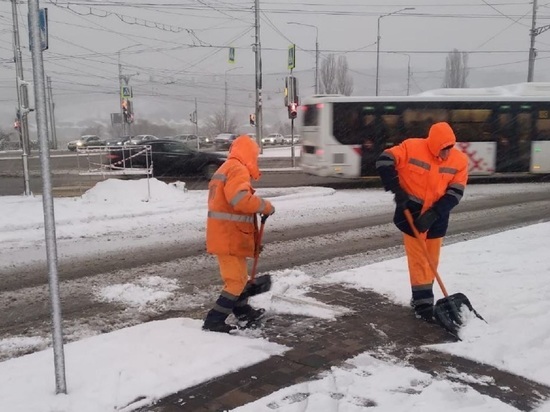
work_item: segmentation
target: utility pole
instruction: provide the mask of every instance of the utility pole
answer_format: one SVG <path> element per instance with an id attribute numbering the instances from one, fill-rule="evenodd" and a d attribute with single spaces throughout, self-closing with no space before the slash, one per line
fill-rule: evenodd
<path id="1" fill-rule="evenodd" d="M 28 157 L 30 150 L 30 143 L 28 125 L 28 114 L 30 110 L 28 99 L 28 92 L 27 87 L 28 83 L 24 81 L 23 67 L 18 26 L 17 7 L 17 0 L 11 0 L 12 7 L 14 42 L 14 60 L 16 67 L 16 81 L 18 102 L 18 106 L 16 110 L 18 119 L 20 120 L 20 142 L 22 150 L 22 157 L 24 180 L 24 194 L 28 196 L 32 195 L 30 187 L 28 161 Z"/>
<path id="2" fill-rule="evenodd" d="M 47 76 L 48 101 L 49 112 L 51 133 L 51 149 L 58 149 L 58 145 L 56 133 L 55 116 L 55 104 L 53 98 L 52 85 L 50 76 Z"/>
<path id="3" fill-rule="evenodd" d="M 537 4 L 537 0 L 533 0 L 532 23 L 530 34 L 530 47 L 529 52 L 528 71 L 528 75 L 527 82 L 533 82 L 534 74 L 534 67 L 536 55 L 535 46 L 535 38 L 538 33 L 536 33 L 536 20 Z"/>
<path id="4" fill-rule="evenodd" d="M 406 55 L 408 56 L 408 62 L 407 79 L 407 96 L 411 95 L 410 94 L 410 86 L 411 74 L 411 70 L 410 55 Z"/>
<path id="5" fill-rule="evenodd" d="M 319 95 L 319 51 L 318 32 L 317 27 L 315 27 L 317 31 L 316 32 L 316 53 L 315 60 L 316 58 L 315 73 L 315 93 Z"/>
<path id="6" fill-rule="evenodd" d="M 200 148 L 199 136 L 198 119 L 198 113 L 197 98 L 194 99 L 195 105 L 195 134 L 197 138 L 197 150 L 201 149 Z"/>
<path id="7" fill-rule="evenodd" d="M 224 93 L 224 119 L 223 132 L 227 132 L 227 120 L 228 110 L 227 106 L 228 100 L 228 91 L 227 76 L 227 72 L 225 73 L 224 84 L 224 88 L 225 86 Z"/>
<path id="8" fill-rule="evenodd" d="M 255 0 L 255 42 L 254 46 L 255 58 L 255 74 L 256 82 L 255 80 L 256 94 L 255 112 L 256 118 L 256 136 L 257 142 L 260 148 L 260 153 L 263 153 L 262 130 L 263 132 L 262 103 L 262 77 L 261 54 L 260 31 L 260 13 L 259 0 Z"/>
<path id="9" fill-rule="evenodd" d="M 122 92 L 123 86 L 127 86 L 129 78 L 123 76 L 122 71 L 122 66 L 120 56 L 120 50 L 118 53 L 118 58 L 119 80 L 119 96 L 120 100 L 119 107 L 120 111 L 121 127 L 121 135 L 124 136 L 128 135 L 126 128 L 126 123 L 124 118 L 123 109 L 123 99 Z"/>

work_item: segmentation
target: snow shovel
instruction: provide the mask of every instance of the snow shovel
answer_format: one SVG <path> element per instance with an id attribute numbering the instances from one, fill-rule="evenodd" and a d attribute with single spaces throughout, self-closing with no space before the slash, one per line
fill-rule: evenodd
<path id="1" fill-rule="evenodd" d="M 444 298 L 439 299 L 434 306 L 434 317 L 437 322 L 449 332 L 459 339 L 458 334 L 459 326 L 463 323 L 460 315 L 462 307 L 465 306 L 480 319 L 486 322 L 484 318 L 474 309 L 469 299 L 462 293 L 457 293 L 449 295 L 446 289 L 434 263 L 430 257 L 425 243 L 422 238 L 415 225 L 410 210 L 405 209 L 404 214 L 416 238 L 421 245 L 427 260 L 434 275 L 442 291 Z"/>
<path id="2" fill-rule="evenodd" d="M 261 223 L 258 236 L 257 243 L 252 270 L 249 281 L 247 283 L 244 290 L 239 297 L 239 300 L 243 300 L 249 297 L 268 292 L 271 288 L 272 283 L 271 280 L 271 275 L 263 275 L 256 278 L 256 274 L 262 240 L 266 221 L 269 215 L 261 215 Z"/>

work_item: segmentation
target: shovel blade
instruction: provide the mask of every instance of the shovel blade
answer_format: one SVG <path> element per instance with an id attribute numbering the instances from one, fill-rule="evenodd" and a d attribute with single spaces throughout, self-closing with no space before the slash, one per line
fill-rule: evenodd
<path id="1" fill-rule="evenodd" d="M 272 284 L 271 275 L 261 275 L 263 276 L 256 277 L 253 281 L 249 281 L 239 299 L 243 299 L 270 291 Z"/>
<path id="2" fill-rule="evenodd" d="M 475 314 L 479 319 L 484 320 L 473 307 L 469 299 L 463 293 L 455 293 L 437 301 L 434 307 L 434 316 L 437 322 L 452 334 L 458 337 L 458 330 L 462 323 L 461 312 L 464 306 L 465 307 Z"/>

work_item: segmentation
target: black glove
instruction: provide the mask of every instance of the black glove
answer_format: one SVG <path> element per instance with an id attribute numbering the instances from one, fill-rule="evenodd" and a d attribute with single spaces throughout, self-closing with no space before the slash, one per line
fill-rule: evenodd
<path id="1" fill-rule="evenodd" d="M 429 209 L 418 217 L 414 223 L 418 231 L 421 233 L 428 231 L 435 221 L 439 218 L 439 214 L 433 209 Z"/>
<path id="2" fill-rule="evenodd" d="M 409 196 L 407 192 L 403 190 L 399 185 L 398 188 L 394 190 L 394 200 L 397 206 L 403 209 L 405 209 L 409 200 Z"/>

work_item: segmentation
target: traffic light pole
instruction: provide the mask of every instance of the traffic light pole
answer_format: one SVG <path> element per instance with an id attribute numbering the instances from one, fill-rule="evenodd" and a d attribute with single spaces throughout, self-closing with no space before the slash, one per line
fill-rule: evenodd
<path id="1" fill-rule="evenodd" d="M 295 167 L 295 153 L 294 134 L 294 119 L 291 119 L 291 151 L 292 167 Z"/>
<path id="2" fill-rule="evenodd" d="M 27 84 L 24 79 L 20 41 L 18 27 L 18 22 L 16 0 L 11 0 L 12 7 L 14 42 L 14 61 L 16 65 L 16 81 L 18 102 L 17 113 L 17 117 L 20 122 L 19 131 L 20 142 L 22 151 L 22 157 L 24 181 L 24 193 L 26 197 L 32 195 L 30 188 L 29 170 L 28 163 L 28 157 L 30 149 L 30 144 L 28 124 L 28 116 L 29 108 Z"/>
<path id="3" fill-rule="evenodd" d="M 255 43 L 254 47 L 255 55 L 255 70 L 256 80 L 255 84 L 256 90 L 255 118 L 256 122 L 256 137 L 258 145 L 260 148 L 260 153 L 263 153 L 263 145 L 262 138 L 263 128 L 262 105 L 262 78 L 261 55 L 260 30 L 260 13 L 259 0 L 255 0 Z"/>

